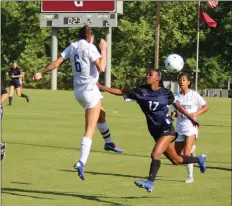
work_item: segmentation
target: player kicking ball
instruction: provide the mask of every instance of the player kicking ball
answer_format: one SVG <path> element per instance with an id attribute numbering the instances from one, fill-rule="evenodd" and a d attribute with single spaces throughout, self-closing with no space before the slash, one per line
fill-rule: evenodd
<path id="1" fill-rule="evenodd" d="M 124 98 L 129 98 L 134 100 L 138 103 L 146 118 L 147 122 L 148 129 L 155 142 L 151 155 L 151 160 L 149 172 L 148 179 L 144 180 L 135 180 L 135 185 L 141 188 L 145 188 L 148 192 L 152 191 L 154 187 L 154 183 L 161 164 L 161 155 L 164 154 L 174 165 L 183 164 L 198 163 L 200 168 L 201 173 L 205 173 L 206 169 L 205 160 L 206 162 L 206 155 L 201 155 L 197 157 L 182 155 L 177 155 L 176 151 L 172 143 L 177 137 L 177 133 L 176 133 L 172 123 L 172 118 L 168 114 L 168 105 L 173 105 L 175 109 L 185 115 L 191 122 L 194 126 L 199 126 L 199 123 L 195 120 L 194 116 L 188 113 L 181 105 L 176 103 L 173 93 L 169 90 L 163 87 L 162 76 L 160 72 L 156 69 L 152 68 L 148 70 L 146 78 L 147 84 L 134 89 L 126 88 L 123 90 L 114 88 L 110 88 L 100 85 L 98 85 L 101 90 L 108 92 L 115 95 L 124 96 Z"/>

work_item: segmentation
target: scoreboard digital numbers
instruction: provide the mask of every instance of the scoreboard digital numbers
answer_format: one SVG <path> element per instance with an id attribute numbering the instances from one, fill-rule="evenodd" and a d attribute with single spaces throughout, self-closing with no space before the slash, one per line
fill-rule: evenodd
<path id="1" fill-rule="evenodd" d="M 78 17 L 64 17 L 64 24 L 73 25 L 80 25 L 82 23 L 82 19 Z"/>
<path id="2" fill-rule="evenodd" d="M 117 14 L 115 13 L 61 13 L 55 14 L 45 13 L 41 13 L 40 18 L 40 26 L 43 27 L 83 27 L 84 25 L 88 25 L 92 27 L 117 27 Z"/>
<path id="3" fill-rule="evenodd" d="M 83 27 L 84 25 L 88 25 L 92 27 L 117 27 L 117 22 L 116 1 L 69 1 L 71 0 L 65 1 L 55 1 L 43 0 L 41 4 L 40 25 L 42 27 Z"/>

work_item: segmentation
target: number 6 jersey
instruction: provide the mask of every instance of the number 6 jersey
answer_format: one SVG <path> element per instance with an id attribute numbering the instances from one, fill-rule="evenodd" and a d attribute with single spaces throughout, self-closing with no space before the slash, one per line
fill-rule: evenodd
<path id="1" fill-rule="evenodd" d="M 95 61 L 101 57 L 101 56 L 97 49 L 92 43 L 88 43 L 87 41 L 82 39 L 73 43 L 64 50 L 61 54 L 61 55 L 65 60 L 69 58 L 72 66 L 73 77 L 74 89 L 76 91 L 88 91 L 93 90 L 97 82 L 99 77 L 99 73 L 94 63 L 94 61 Z"/>

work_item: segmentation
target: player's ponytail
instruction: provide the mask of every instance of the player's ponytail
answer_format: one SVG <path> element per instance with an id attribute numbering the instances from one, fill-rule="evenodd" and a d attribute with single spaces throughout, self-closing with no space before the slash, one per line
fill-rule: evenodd
<path id="1" fill-rule="evenodd" d="M 82 39 L 89 40 L 91 37 L 92 36 L 94 35 L 92 29 L 88 26 L 86 25 L 79 30 L 79 39 Z"/>

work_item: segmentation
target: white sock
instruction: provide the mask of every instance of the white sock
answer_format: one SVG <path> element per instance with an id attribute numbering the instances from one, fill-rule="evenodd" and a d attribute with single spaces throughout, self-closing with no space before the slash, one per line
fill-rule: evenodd
<path id="1" fill-rule="evenodd" d="M 105 143 L 113 143 L 113 141 L 112 141 L 110 133 L 109 128 L 106 122 L 102 123 L 97 123 L 97 127 L 100 132 L 102 135 L 105 141 Z"/>
<path id="2" fill-rule="evenodd" d="M 187 171 L 188 175 L 187 173 L 188 177 L 193 177 L 193 164 L 187 164 L 186 168 L 187 166 Z"/>
<path id="3" fill-rule="evenodd" d="M 81 141 L 80 156 L 80 161 L 85 165 L 87 161 L 90 151 L 92 142 L 92 139 L 87 137 L 83 137 Z"/>
<path id="4" fill-rule="evenodd" d="M 193 169 L 194 165 L 192 164 L 187 164 L 187 169 L 188 177 L 193 177 Z M 196 145 L 193 145 L 191 151 L 191 153 L 194 157 L 196 149 Z"/>

